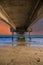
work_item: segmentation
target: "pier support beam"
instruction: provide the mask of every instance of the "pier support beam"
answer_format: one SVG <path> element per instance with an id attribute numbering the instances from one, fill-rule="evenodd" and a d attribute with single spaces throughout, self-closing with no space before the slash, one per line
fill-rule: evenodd
<path id="1" fill-rule="evenodd" d="M 12 33 L 12 47 L 14 44 L 14 33 L 15 31 L 11 26 L 10 30 Z"/>
<path id="2" fill-rule="evenodd" d="M 29 31 L 29 42 L 31 42 L 31 34 L 30 33 L 32 32 L 32 28 L 30 28 L 26 30 Z"/>
<path id="3" fill-rule="evenodd" d="M 12 32 L 12 47 L 14 44 L 14 32 Z"/>
<path id="4" fill-rule="evenodd" d="M 18 41 L 24 42 L 25 41 L 25 37 L 23 33 L 21 34 L 20 32 L 18 35 Z"/>

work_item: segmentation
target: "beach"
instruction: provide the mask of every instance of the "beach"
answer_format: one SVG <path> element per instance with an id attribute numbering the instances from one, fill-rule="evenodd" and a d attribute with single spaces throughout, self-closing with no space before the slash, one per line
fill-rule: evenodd
<path id="1" fill-rule="evenodd" d="M 10 46 L 0 46 L 0 65 L 43 65 L 43 47 L 34 47 L 28 46 L 24 46 L 20 45 L 22 46 L 14 46 L 16 47 L 12 46 L 14 47 Z"/>

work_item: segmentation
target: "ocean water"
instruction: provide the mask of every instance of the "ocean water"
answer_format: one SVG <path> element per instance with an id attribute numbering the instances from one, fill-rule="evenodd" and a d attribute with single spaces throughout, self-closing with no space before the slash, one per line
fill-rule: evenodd
<path id="1" fill-rule="evenodd" d="M 39 46 L 43 47 L 43 38 L 32 38 L 30 43 L 28 38 L 27 40 L 26 38 L 27 46 L 31 45 L 29 46 Z"/>
<path id="2" fill-rule="evenodd" d="M 39 35 L 39 36 L 32 35 L 31 38 L 31 42 L 29 41 L 29 37 L 26 37 L 25 35 L 25 41 L 27 46 L 30 46 L 28 45 L 33 46 L 43 46 L 43 36 Z M 4 37 L 2 34 L 0 37 L 0 46 L 12 46 L 12 36 L 10 35 L 11 36 L 7 35 L 8 36 L 4 35 Z M 18 41 L 17 40 L 17 36 L 14 36 L 13 40 L 14 44 L 14 46 L 17 46 Z"/>
<path id="3" fill-rule="evenodd" d="M 0 46 L 12 46 L 12 38 L 0 38 Z M 17 44 L 17 38 L 13 38 L 14 46 L 18 45 Z"/>

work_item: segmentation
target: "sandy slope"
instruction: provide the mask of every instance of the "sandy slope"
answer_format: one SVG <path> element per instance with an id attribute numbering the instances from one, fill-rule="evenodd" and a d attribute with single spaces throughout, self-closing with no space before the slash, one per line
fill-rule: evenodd
<path id="1" fill-rule="evenodd" d="M 33 47 L 21 46 L 12 47 L 8 47 L 2 46 L 4 47 L 0 46 L 0 65 L 43 65 L 43 46 L 42 48 L 40 47 Z"/>

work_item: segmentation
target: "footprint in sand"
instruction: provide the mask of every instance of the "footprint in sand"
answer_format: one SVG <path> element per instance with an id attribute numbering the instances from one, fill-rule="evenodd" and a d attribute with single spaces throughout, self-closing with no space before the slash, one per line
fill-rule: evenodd
<path id="1" fill-rule="evenodd" d="M 9 65 L 16 65 L 14 63 L 14 59 L 11 59 L 10 63 L 6 64 Z"/>
<path id="2" fill-rule="evenodd" d="M 40 62 L 40 58 L 37 58 L 37 62 Z"/>

